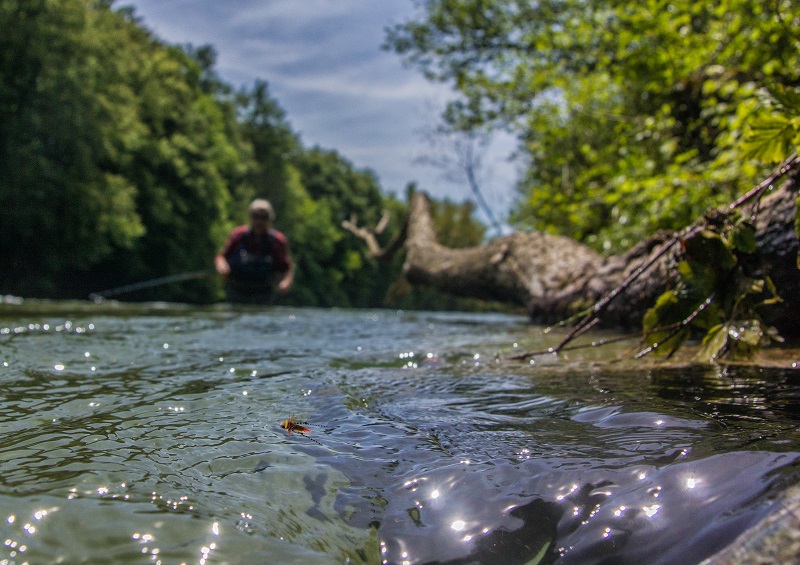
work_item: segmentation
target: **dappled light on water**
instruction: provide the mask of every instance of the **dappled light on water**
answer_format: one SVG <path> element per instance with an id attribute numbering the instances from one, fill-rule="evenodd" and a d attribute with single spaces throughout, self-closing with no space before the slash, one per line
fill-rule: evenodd
<path id="1" fill-rule="evenodd" d="M 515 316 L 229 308 L 142 310 L 103 304 L 59 317 L 56 304 L 50 314 L 23 311 L 0 320 L 0 456 L 4 464 L 0 486 L 0 562 L 240 562 L 323 563 L 695 563 L 722 548 L 769 511 L 776 492 L 796 479 L 799 376 L 788 358 L 783 368 L 672 366 L 618 363 L 618 350 L 537 356 L 519 363 L 503 360 L 508 351 L 545 349 L 559 340 Z M 289 417 L 309 432 L 286 434 Z"/>

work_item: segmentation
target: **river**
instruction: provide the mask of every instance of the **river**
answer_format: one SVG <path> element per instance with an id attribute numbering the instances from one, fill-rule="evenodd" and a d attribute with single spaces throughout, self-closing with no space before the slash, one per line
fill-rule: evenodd
<path id="1" fill-rule="evenodd" d="M 775 494 L 798 479 L 800 374 L 790 359 L 774 368 L 612 362 L 627 344 L 508 362 L 511 353 L 551 347 L 559 338 L 515 315 L 298 309 L 27 302 L 0 309 L 0 563 L 299 563 L 632 563 L 691 564 L 713 554 L 771 511 Z M 288 434 L 279 424 L 292 415 L 312 432 Z"/>

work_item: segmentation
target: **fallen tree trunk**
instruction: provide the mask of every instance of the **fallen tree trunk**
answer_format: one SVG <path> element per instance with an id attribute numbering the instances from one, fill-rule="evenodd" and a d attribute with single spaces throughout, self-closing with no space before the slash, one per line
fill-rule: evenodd
<path id="1" fill-rule="evenodd" d="M 384 248 L 379 247 L 376 237 L 385 226 L 385 220 L 374 230 L 358 227 L 355 218 L 342 223 L 346 229 L 366 241 L 373 256 L 380 258 L 390 255 L 404 244 L 406 252 L 404 273 L 410 284 L 431 287 L 460 296 L 505 302 L 525 307 L 533 321 L 551 323 L 567 319 L 581 312 L 589 312 L 592 324 L 623 328 L 639 327 L 644 314 L 664 291 L 673 285 L 677 277 L 676 267 L 681 257 L 681 241 L 703 228 L 709 220 L 707 216 L 679 232 L 660 231 L 622 254 L 604 257 L 574 239 L 538 232 L 518 232 L 494 239 L 479 247 L 455 249 L 444 247 L 437 240 L 428 196 L 419 192 L 412 194 L 407 220 L 397 239 Z M 794 323 L 794 314 L 800 306 L 800 270 L 798 266 L 798 237 L 795 227 L 800 171 L 800 158 L 795 154 L 782 164 L 770 177 L 717 215 L 737 210 L 752 220 L 756 227 L 757 256 L 761 272 L 773 281 L 783 302 L 762 309 L 766 322 L 776 326 L 783 335 L 800 335 L 800 326 Z M 772 190 L 779 180 L 784 180 L 779 188 Z"/>
<path id="2" fill-rule="evenodd" d="M 461 296 L 503 301 L 528 307 L 530 313 L 537 318 L 549 318 L 566 313 L 570 305 L 578 301 L 591 302 L 598 298 L 606 288 L 603 281 L 586 275 L 597 272 L 603 264 L 603 258 L 587 247 L 569 238 L 537 232 L 518 232 L 494 239 L 479 247 L 456 249 L 447 248 L 437 243 L 428 197 L 422 193 L 414 193 L 411 198 L 408 221 L 404 273 L 411 284 L 429 286 Z"/>
<path id="3" fill-rule="evenodd" d="M 437 242 L 428 197 L 421 192 L 412 196 L 405 234 L 405 275 L 411 284 L 429 286 L 461 296 L 503 301 L 524 306 L 534 321 L 549 323 L 565 319 L 600 303 L 602 308 L 595 307 L 596 318 L 603 326 L 638 327 L 644 313 L 675 280 L 677 259 L 681 251 L 679 242 L 689 232 L 659 232 L 626 252 L 605 258 L 582 244 L 568 238 L 537 232 L 519 232 L 492 240 L 478 248 L 448 249 Z M 799 176 L 796 169 L 800 160 L 794 155 L 774 177 L 788 177 L 780 187 L 763 198 L 757 193 L 748 203 L 744 198 L 730 206 L 754 215 L 757 234 L 758 255 L 763 270 L 774 282 L 783 302 L 764 311 L 766 322 L 776 325 L 784 335 L 800 333 L 792 318 L 800 305 L 800 271 L 797 264 L 798 237 L 794 227 Z M 701 220 L 687 231 L 703 225 Z"/>

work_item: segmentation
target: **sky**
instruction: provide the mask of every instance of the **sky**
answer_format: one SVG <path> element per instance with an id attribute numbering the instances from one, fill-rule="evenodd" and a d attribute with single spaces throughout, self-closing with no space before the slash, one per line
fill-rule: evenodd
<path id="1" fill-rule="evenodd" d="M 412 19 L 417 10 L 412 0 L 117 0 L 116 7 L 132 6 L 141 23 L 161 39 L 172 44 L 212 45 L 217 53 L 216 71 L 224 81 L 235 87 L 250 86 L 257 80 L 265 80 L 304 146 L 335 150 L 359 169 L 370 169 L 375 172 L 384 191 L 403 197 L 405 186 L 412 181 L 435 197 L 448 197 L 457 201 L 473 198 L 465 176 L 429 162 L 431 156 L 455 157 L 452 141 L 442 140 L 431 145 L 429 132 L 438 124 L 446 102 L 455 96 L 448 85 L 426 81 L 419 70 L 405 65 L 397 54 L 381 49 L 387 27 Z M 481 164 L 477 171 L 481 189 L 495 216 L 504 218 L 513 200 L 517 168 L 510 159 L 515 143 L 509 136 L 496 133 L 488 147 L 481 151 Z"/>

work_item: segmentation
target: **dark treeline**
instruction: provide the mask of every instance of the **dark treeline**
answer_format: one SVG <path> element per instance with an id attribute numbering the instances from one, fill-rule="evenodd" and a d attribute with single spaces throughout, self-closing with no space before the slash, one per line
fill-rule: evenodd
<path id="1" fill-rule="evenodd" d="M 398 279 L 401 258 L 385 264 L 371 260 L 358 239 L 341 227 L 341 221 L 356 213 L 359 222 L 375 225 L 384 209 L 394 218 L 382 237 L 391 238 L 402 223 L 406 205 L 382 192 L 376 177 L 370 170 L 359 170 L 335 151 L 304 147 L 264 81 L 237 91 L 216 75 L 214 48 L 169 45 L 144 28 L 131 8 L 117 8 L 111 0 L 0 0 L 0 181 L 0 294 L 55 298 L 85 298 L 92 292 L 172 274 L 212 269 L 213 257 L 233 225 L 246 221 L 246 207 L 254 196 L 270 198 L 277 212 L 276 227 L 289 237 L 297 271 L 295 290 L 281 301 L 298 305 L 341 306 L 380 306 L 391 288 L 397 306 L 436 305 L 427 294 L 410 295 Z M 124 298 L 210 302 L 222 298 L 221 280 L 213 276 L 141 291 Z M 455 245 L 471 245 L 483 239 L 483 227 L 471 218 L 471 206 L 442 202 L 438 207 L 444 233 Z"/>

